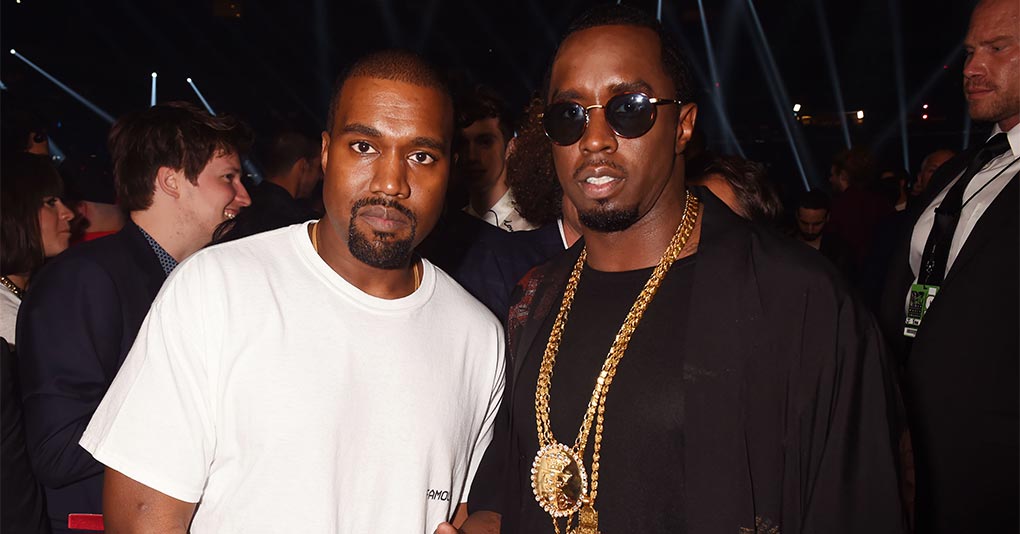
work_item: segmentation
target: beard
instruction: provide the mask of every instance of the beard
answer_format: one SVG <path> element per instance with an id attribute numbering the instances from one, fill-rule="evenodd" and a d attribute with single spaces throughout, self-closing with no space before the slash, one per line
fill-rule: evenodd
<path id="1" fill-rule="evenodd" d="M 404 267 L 412 255 L 417 226 L 416 216 L 409 209 L 395 201 L 378 198 L 365 198 L 356 202 L 352 208 L 348 236 L 348 248 L 352 255 L 361 262 L 373 267 L 383 269 L 396 269 Z M 374 231 L 367 233 L 358 229 L 355 224 L 357 213 L 360 209 L 370 205 L 376 205 L 397 210 L 408 218 L 410 222 L 410 231 L 408 237 L 396 240 L 393 233 Z"/>
<path id="2" fill-rule="evenodd" d="M 600 206 L 595 208 L 582 211 L 578 211 L 578 218 L 582 225 L 597 232 L 606 233 L 619 232 L 627 229 L 633 225 L 639 218 L 638 210 L 637 206 L 629 208 L 605 208 Z"/>
<path id="3" fill-rule="evenodd" d="M 807 242 L 811 242 L 817 240 L 821 236 L 821 232 L 813 233 L 807 233 L 800 231 L 799 233 L 802 240 Z"/>

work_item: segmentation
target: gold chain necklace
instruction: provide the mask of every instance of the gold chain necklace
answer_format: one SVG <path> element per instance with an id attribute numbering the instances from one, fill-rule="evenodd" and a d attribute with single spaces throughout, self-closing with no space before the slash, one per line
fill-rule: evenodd
<path id="1" fill-rule="evenodd" d="M 6 276 L 0 276 L 0 285 L 1 285 L 10 291 L 20 300 L 23 296 L 23 290 L 20 288 L 11 280 Z"/>
<path id="2" fill-rule="evenodd" d="M 422 279 L 419 270 L 418 261 L 413 261 L 412 268 L 414 280 L 414 287 L 413 291 L 416 291 L 420 287 L 421 279 Z M 311 241 L 313 246 L 313 250 L 318 254 L 317 226 L 320 221 L 316 221 L 312 226 L 311 231 Z"/>
<path id="3" fill-rule="evenodd" d="M 693 231 L 698 214 L 699 200 L 688 190 L 685 210 L 680 224 L 652 274 L 632 306 L 611 347 L 595 384 L 590 401 L 573 447 L 569 447 L 556 441 L 549 420 L 549 407 L 551 379 L 564 328 L 586 258 L 586 249 L 582 251 L 569 278 L 559 312 L 555 320 L 542 361 L 536 388 L 535 405 L 537 431 L 540 449 L 536 455 L 531 472 L 532 488 L 538 504 L 551 515 L 555 532 L 560 533 L 558 518 L 567 517 L 567 532 L 575 534 L 597 534 L 597 514 L 594 505 L 597 496 L 600 453 L 603 429 L 605 401 L 618 365 L 623 357 L 633 333 L 671 266 L 677 259 Z M 590 491 L 586 472 L 583 463 L 583 454 L 593 422 L 595 427 L 591 472 Z M 578 514 L 576 528 L 570 529 L 572 515 Z"/>

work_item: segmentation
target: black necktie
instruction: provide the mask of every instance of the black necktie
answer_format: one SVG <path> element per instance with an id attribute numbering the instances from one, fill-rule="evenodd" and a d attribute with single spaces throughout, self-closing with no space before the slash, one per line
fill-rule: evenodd
<path id="1" fill-rule="evenodd" d="M 935 218 L 923 251 L 918 280 L 920 284 L 937 286 L 941 284 L 946 273 L 946 269 L 953 236 L 960 217 L 965 189 L 973 177 L 986 165 L 1010 147 L 1006 133 L 999 133 L 990 139 L 974 154 L 960 178 L 947 193 L 941 203 L 935 210 Z"/>

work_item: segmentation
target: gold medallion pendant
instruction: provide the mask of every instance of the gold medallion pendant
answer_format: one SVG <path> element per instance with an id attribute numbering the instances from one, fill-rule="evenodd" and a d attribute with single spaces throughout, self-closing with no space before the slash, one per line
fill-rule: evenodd
<path id="1" fill-rule="evenodd" d="M 552 443 L 540 449 L 534 460 L 531 475 L 533 492 L 540 506 L 553 517 L 564 517 L 578 511 L 584 503 L 582 498 L 587 494 L 588 486 L 587 475 L 580 457 L 571 448 L 559 443 Z"/>

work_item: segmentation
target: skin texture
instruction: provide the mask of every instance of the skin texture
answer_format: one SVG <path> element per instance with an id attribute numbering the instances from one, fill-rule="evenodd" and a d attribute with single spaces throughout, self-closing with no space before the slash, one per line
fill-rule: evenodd
<path id="1" fill-rule="evenodd" d="M 681 106 L 671 105 L 659 106 L 656 122 L 646 135 L 631 139 L 618 137 L 609 126 L 601 109 L 591 109 L 588 127 L 578 142 L 568 146 L 553 145 L 552 150 L 555 169 L 564 193 L 577 209 L 583 223 L 586 213 L 629 212 L 634 223 L 622 231 L 602 232 L 584 228 L 589 264 L 596 269 L 606 271 L 627 271 L 656 265 L 682 219 L 685 199 L 682 153 L 691 136 L 696 116 L 696 105 L 687 102 Z M 549 103 L 569 101 L 585 106 L 602 105 L 620 93 L 640 91 L 659 98 L 672 98 L 676 92 L 673 83 L 662 67 L 658 37 L 652 30 L 633 26 L 614 25 L 597 27 L 575 32 L 564 41 L 555 58 L 550 80 Z M 584 181 L 589 176 L 610 176 L 617 179 L 604 186 L 593 186 Z M 688 255 L 694 246 L 684 248 Z"/>
<path id="2" fill-rule="evenodd" d="M 352 231 L 364 237 L 371 247 L 384 248 L 397 241 L 410 240 L 411 248 L 418 245 L 435 225 L 440 214 L 450 169 L 453 128 L 452 105 L 448 97 L 439 90 L 398 81 L 354 76 L 345 83 L 337 105 L 335 124 L 322 135 L 322 158 L 326 215 L 316 227 L 319 254 L 337 273 L 366 293 L 382 298 L 400 298 L 414 291 L 410 251 L 393 267 L 385 268 L 369 265 L 354 255 L 350 245 Z M 358 201 L 383 202 L 403 208 L 367 205 L 351 213 Z"/>
<path id="3" fill-rule="evenodd" d="M 68 248 L 70 235 L 70 222 L 75 214 L 68 208 L 63 203 L 58 197 L 51 196 L 44 198 L 38 213 L 40 234 L 44 254 L 47 258 L 55 256 Z"/>
<path id="4" fill-rule="evenodd" d="M 468 186 L 471 205 L 476 213 L 483 213 L 493 206 L 509 190 L 506 181 L 506 142 L 500 129 L 498 118 L 486 118 L 474 122 L 457 132 L 459 139 L 455 171 L 459 180 L 463 181 Z"/>
<path id="5" fill-rule="evenodd" d="M 208 243 L 215 230 L 222 222 L 239 213 L 242 208 L 251 204 L 250 198 L 241 181 L 242 173 L 240 159 L 236 153 L 226 154 L 221 153 L 214 156 L 200 173 L 195 184 L 183 179 L 181 190 L 181 197 L 185 202 L 184 214 L 199 239 L 204 241 L 200 246 Z"/>
<path id="6" fill-rule="evenodd" d="M 227 214 L 237 214 L 242 208 L 251 204 L 251 200 L 241 181 L 241 164 L 237 154 L 219 153 L 210 160 L 199 174 L 195 185 L 188 180 L 183 170 L 161 167 L 156 171 L 156 185 L 151 206 L 145 210 L 131 212 L 130 219 L 151 235 L 177 262 L 183 260 L 210 242 L 217 226 L 227 219 Z"/>
<path id="7" fill-rule="evenodd" d="M 104 525 L 106 534 L 159 534 L 187 533 L 196 505 L 175 499 L 139 483 L 108 467 L 105 471 L 103 498 Z"/>
<path id="8" fill-rule="evenodd" d="M 1003 131 L 1007 131 L 1020 122 L 1020 4 L 1014 0 L 985 0 L 974 9 L 968 33 L 964 41 L 966 56 L 963 73 L 963 85 L 971 116 L 974 120 L 996 122 Z"/>

